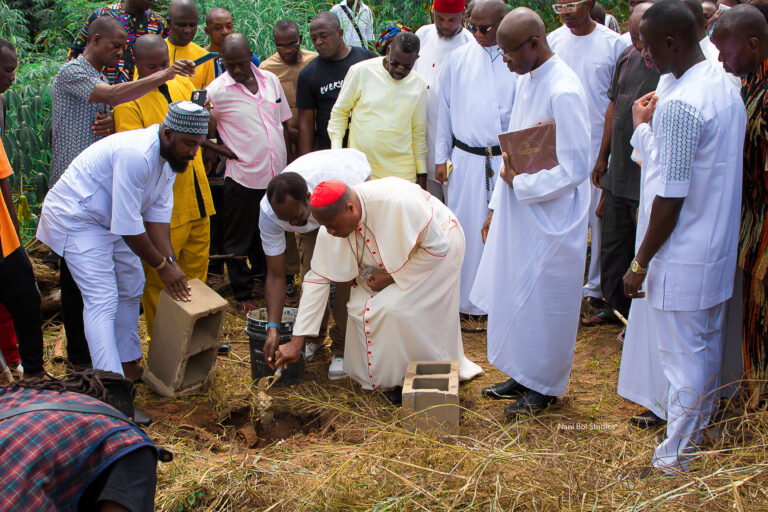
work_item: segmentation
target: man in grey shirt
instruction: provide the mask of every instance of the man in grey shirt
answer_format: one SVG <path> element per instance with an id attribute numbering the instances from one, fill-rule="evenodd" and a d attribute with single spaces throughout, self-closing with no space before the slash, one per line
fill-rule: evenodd
<path id="1" fill-rule="evenodd" d="M 188 60 L 179 60 L 167 69 L 140 80 L 110 85 L 103 74 L 103 68 L 117 64 L 122 57 L 127 38 L 127 34 L 122 24 L 113 17 L 105 15 L 95 19 L 89 26 L 87 43 L 83 54 L 63 65 L 57 74 L 51 87 L 52 105 L 52 160 L 50 172 L 50 187 L 56 183 L 70 164 L 81 152 L 100 139 L 115 132 L 113 120 L 108 107 L 135 100 L 152 91 L 177 75 L 190 76 L 194 75 L 194 64 Z M 84 332 L 82 296 L 70 273 L 65 261 L 61 259 L 61 292 L 62 312 L 68 345 L 68 358 L 75 367 L 90 367 L 90 357 Z"/>

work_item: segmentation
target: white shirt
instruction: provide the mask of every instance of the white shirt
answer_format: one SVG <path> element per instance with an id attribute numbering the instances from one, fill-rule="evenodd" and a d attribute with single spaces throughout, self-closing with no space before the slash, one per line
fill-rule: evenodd
<path id="1" fill-rule="evenodd" d="M 326 180 L 339 180 L 351 186 L 365 182 L 371 176 L 371 169 L 364 154 L 356 149 L 333 149 L 313 152 L 299 158 L 286 167 L 282 173 L 292 172 L 297 173 L 305 179 L 310 195 L 319 183 Z M 310 213 L 307 223 L 303 226 L 293 226 L 288 222 L 280 220 L 276 215 L 265 194 L 260 204 L 259 228 L 264 251 L 267 256 L 277 256 L 284 253 L 286 249 L 285 232 L 307 233 L 319 229 L 319 224 Z"/>
<path id="2" fill-rule="evenodd" d="M 173 205 L 172 187 L 176 176 L 165 160 L 160 156 L 159 125 L 153 125 L 147 128 L 114 134 L 98 141 L 83 151 L 70 165 L 62 177 L 48 193 L 45 199 L 36 237 L 61 256 L 68 239 L 74 242 L 79 251 L 83 252 L 102 244 L 114 242 L 122 236 L 138 235 L 145 232 L 144 222 L 170 223 Z"/>
<path id="3" fill-rule="evenodd" d="M 637 127 L 631 141 L 642 159 L 656 170 L 654 187 L 658 197 L 685 198 L 677 223 L 671 235 L 650 262 L 645 287 L 649 305 L 659 310 L 674 311 L 692 311 L 708 309 L 728 299 L 732 294 L 740 219 L 742 160 L 742 151 L 724 151 L 723 148 L 743 148 L 747 114 L 739 94 L 728 81 L 719 65 L 704 60 L 692 67 L 678 80 L 671 75 L 663 77 L 657 89 L 658 101 L 652 120 L 652 127 L 646 123 Z"/>
<path id="4" fill-rule="evenodd" d="M 359 8 L 358 12 L 347 6 L 347 0 L 343 0 L 332 7 L 330 11 L 338 17 L 344 34 L 344 39 L 345 43 L 351 46 L 364 47 L 364 42 L 373 41 L 376 39 L 373 33 L 373 17 L 371 9 L 362 0 L 358 0 Z M 365 41 L 361 42 L 357 32 L 354 27 L 352 22 L 346 13 L 344 7 L 348 9 Z"/>
<path id="5" fill-rule="evenodd" d="M 600 24 L 596 24 L 595 28 L 590 34 L 583 36 L 575 36 L 567 26 L 562 26 L 549 34 L 547 40 L 552 50 L 579 76 L 587 97 L 591 131 L 591 159 L 590 166 L 594 164 L 601 144 L 606 110 L 610 102 L 607 96 L 607 91 L 611 83 L 617 60 L 624 48 L 628 46 L 617 33 Z"/>
<path id="6" fill-rule="evenodd" d="M 442 73 L 451 57 L 451 53 L 460 47 L 474 40 L 471 33 L 463 27 L 457 35 L 449 39 L 440 37 L 434 24 L 423 26 L 416 31 L 421 43 L 419 57 L 413 69 L 427 84 L 427 146 L 428 150 L 427 163 L 427 169 L 430 176 L 434 176 L 435 154 L 435 140 L 437 128 L 439 108 L 439 89 Z"/>

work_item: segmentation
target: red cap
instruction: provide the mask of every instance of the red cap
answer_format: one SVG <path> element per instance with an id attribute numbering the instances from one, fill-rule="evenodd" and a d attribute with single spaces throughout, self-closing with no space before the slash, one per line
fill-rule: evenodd
<path id="1" fill-rule="evenodd" d="M 434 0 L 433 9 L 437 12 L 449 14 L 462 13 L 465 9 L 465 0 Z"/>
<path id="2" fill-rule="evenodd" d="M 323 207 L 328 206 L 336 202 L 345 193 L 347 186 L 345 183 L 337 180 L 328 180 L 321 182 L 314 188 L 310 201 L 312 207 Z"/>

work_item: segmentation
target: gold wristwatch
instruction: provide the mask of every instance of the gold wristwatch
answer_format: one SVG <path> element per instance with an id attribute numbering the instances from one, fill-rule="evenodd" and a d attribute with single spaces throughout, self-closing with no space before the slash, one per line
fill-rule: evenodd
<path id="1" fill-rule="evenodd" d="M 636 274 L 643 275 L 647 273 L 647 269 L 646 267 L 642 267 L 637 261 L 633 259 L 631 263 L 630 270 L 634 273 Z"/>

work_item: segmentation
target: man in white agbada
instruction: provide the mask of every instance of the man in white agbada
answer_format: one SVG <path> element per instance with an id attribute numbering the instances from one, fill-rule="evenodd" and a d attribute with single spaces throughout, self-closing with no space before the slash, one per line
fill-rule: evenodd
<path id="1" fill-rule="evenodd" d="M 576 75 L 547 45 L 544 23 L 534 11 L 521 7 L 510 12 L 501 24 L 498 37 L 509 70 L 519 75 L 509 127 L 513 131 L 529 128 L 541 123 L 556 122 L 556 151 L 559 165 L 533 174 L 515 174 L 507 160 L 490 205 L 491 211 L 482 230 L 487 231 L 486 244 L 470 299 L 488 312 L 488 360 L 511 379 L 485 389 L 482 394 L 490 398 L 509 398 L 516 394 L 524 395 L 505 410 L 508 417 L 515 417 L 522 412 L 538 412 L 566 393 L 573 358 L 579 317 L 587 241 L 587 217 L 590 200 L 589 175 L 590 138 L 586 95 Z"/>
<path id="2" fill-rule="evenodd" d="M 498 135 L 506 130 L 509 121 L 516 75 L 509 73 L 498 50 L 496 35 L 499 24 L 507 11 L 506 4 L 501 0 L 483 0 L 475 3 L 470 19 L 470 25 L 477 41 L 468 43 L 452 53 L 442 77 L 440 89 L 440 105 L 435 154 L 435 177 L 445 184 L 445 202 L 464 228 L 467 241 L 464 261 L 461 272 L 460 313 L 476 315 L 485 314 L 484 310 L 471 303 L 469 295 L 483 250 L 480 228 L 488 213 L 488 205 L 502 162 L 498 139 Z M 448 175 L 446 161 L 450 158 L 454 169 Z"/>
<path id="3" fill-rule="evenodd" d="M 286 299 L 284 281 L 285 270 L 286 232 L 296 233 L 300 253 L 302 278 L 308 271 L 318 232 L 319 224 L 311 214 L 309 198 L 316 185 L 325 180 L 338 180 L 352 186 L 365 182 L 371 175 L 371 169 L 364 153 L 354 149 L 320 150 L 303 156 L 289 165 L 269 183 L 266 194 L 260 203 L 259 229 L 267 265 L 267 274 L 265 282 L 265 296 L 268 313 L 267 337 L 265 343 L 277 345 L 279 341 L 279 324 Z M 334 326 L 330 329 L 331 347 L 333 357 L 328 374 L 330 380 L 344 379 L 343 361 L 346 320 L 346 305 L 349 295 L 350 283 L 337 283 L 333 310 Z M 321 345 L 325 341 L 330 307 L 326 307 L 318 338 L 306 342 Z"/>
<path id="4" fill-rule="evenodd" d="M 740 215 L 742 155 L 746 116 L 743 102 L 718 65 L 707 61 L 700 48 L 694 15 L 677 0 L 664 0 L 647 10 L 640 25 L 641 39 L 654 66 L 663 76 L 656 91 L 639 99 L 633 109 L 636 129 L 631 142 L 645 168 L 638 235 L 640 242 L 633 264 L 624 277 L 625 293 L 634 299 L 645 297 L 644 302 L 633 302 L 620 374 L 619 393 L 644 405 L 667 420 L 666 438 L 654 452 L 653 465 L 668 473 L 685 469 L 713 412 L 720 380 L 725 302 L 732 295 Z M 662 399 L 656 383 L 661 380 L 668 387 Z M 664 379 L 655 377 L 654 352 Z M 739 148 L 730 152 L 721 148 Z"/>
<path id="5" fill-rule="evenodd" d="M 444 198 L 443 185 L 435 179 L 435 146 L 440 99 L 439 90 L 442 73 L 449 60 L 451 53 L 463 45 L 473 40 L 472 34 L 462 26 L 463 15 L 465 7 L 465 0 L 436 0 L 433 5 L 433 15 L 435 23 L 423 26 L 415 32 L 421 42 L 419 57 L 413 69 L 427 83 L 427 169 L 428 173 L 427 190 L 434 196 L 442 201 Z"/>
<path id="6" fill-rule="evenodd" d="M 94 368 L 124 374 L 124 369 L 130 369 L 142 355 L 138 331 L 139 308 L 144 286 L 143 260 L 155 269 L 176 300 L 189 300 L 189 288 L 183 271 L 176 261 L 170 238 L 170 224 L 173 202 L 172 189 L 176 173 L 184 172 L 208 134 L 209 112 L 188 100 L 171 104 L 163 124 L 112 135 L 95 143 L 80 154 L 45 197 L 36 237 L 65 259 L 83 297 L 85 333 Z"/>
<path id="7" fill-rule="evenodd" d="M 393 402 L 399 402 L 407 363 L 416 360 L 456 360 L 460 362 L 460 378 L 469 379 L 483 371 L 464 357 L 458 314 L 459 271 L 464 251 L 464 236 L 461 226 L 448 208 L 417 185 L 391 176 L 350 187 L 340 181 L 326 181 L 316 185 L 311 198 L 312 214 L 321 225 L 312 261 L 312 270 L 305 276 L 302 296 L 291 342 L 281 345 L 275 354 L 272 347 L 264 347 L 267 360 L 274 368 L 298 360 L 304 337 L 317 334 L 331 282 L 355 281 L 348 304 L 348 317 L 344 358 L 344 371 L 365 389 L 385 391 Z"/>
<path id="8" fill-rule="evenodd" d="M 618 58 L 623 50 L 629 45 L 615 32 L 591 20 L 590 11 L 594 5 L 594 0 L 588 0 L 584 3 L 567 0 L 556 0 L 555 9 L 559 13 L 564 25 L 550 33 L 547 37 L 550 48 L 579 76 L 588 100 L 591 143 L 589 158 L 590 170 L 596 163 L 602 139 L 606 111 L 610 102 L 607 95 Z M 598 299 L 602 297 L 599 260 L 600 250 L 600 231 L 596 212 L 600 204 L 601 191 L 590 182 L 591 200 L 589 211 L 589 226 L 591 230 L 591 257 L 587 282 L 584 286 L 584 296 Z M 612 320 L 609 316 L 600 320 Z"/>

